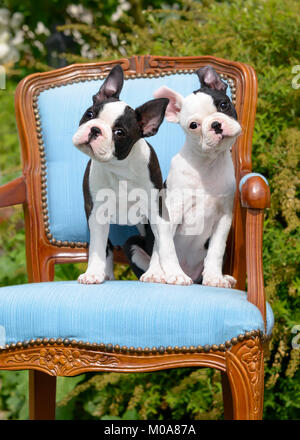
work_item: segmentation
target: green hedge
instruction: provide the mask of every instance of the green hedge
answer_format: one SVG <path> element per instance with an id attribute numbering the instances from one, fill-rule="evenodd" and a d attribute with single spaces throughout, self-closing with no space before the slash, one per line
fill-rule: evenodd
<path id="1" fill-rule="evenodd" d="M 300 113 L 299 90 L 292 88 L 292 67 L 300 63 L 299 47 L 300 37 L 299 5 L 297 0 L 278 1 L 272 0 L 235 0 L 230 2 L 211 1 L 179 3 L 179 9 L 144 12 L 144 26 L 137 26 L 130 15 L 123 15 L 122 33 L 115 25 L 113 29 L 122 45 L 122 52 L 110 42 L 108 27 L 74 26 L 80 29 L 85 39 L 98 54 L 97 59 L 117 58 L 126 54 L 151 54 L 175 56 L 210 55 L 248 63 L 256 69 L 259 83 L 259 96 L 253 144 L 253 169 L 264 174 L 269 179 L 272 195 L 272 207 L 266 212 L 263 256 L 267 299 L 272 305 L 276 321 L 270 351 L 265 360 L 265 419 L 299 419 L 300 399 L 300 350 L 292 347 L 293 327 L 300 324 L 299 303 L 299 177 L 298 168 L 300 145 L 299 117 Z M 212 370 L 188 368 L 147 374 L 88 374 L 71 379 L 59 379 L 58 392 L 58 418 L 189 419 L 222 418 L 223 414 L 219 373 Z M 1 223 L 1 238 L 0 281 L 3 285 L 26 282 L 24 255 L 24 232 L 20 208 L 12 209 L 10 219 Z M 3 182 L 15 175 L 19 169 L 19 148 L 15 131 L 12 100 L 14 84 L 9 84 L 8 93 L 0 93 L 0 157 Z M 0 408 L 5 418 L 22 418 L 26 412 L 25 385 L 27 373 L 0 373 L 1 383 Z M 68 265 L 57 270 L 57 279 L 71 279 L 76 277 L 81 268 Z M 120 278 L 131 276 L 124 267 L 117 267 Z M 82 61 L 80 57 L 68 54 L 68 59 Z"/>

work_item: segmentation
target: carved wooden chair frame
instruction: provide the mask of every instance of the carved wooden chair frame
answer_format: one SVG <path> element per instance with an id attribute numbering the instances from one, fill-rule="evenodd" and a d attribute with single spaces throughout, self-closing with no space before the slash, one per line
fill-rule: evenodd
<path id="1" fill-rule="evenodd" d="M 113 65 L 122 64 L 126 78 L 153 77 L 169 75 L 173 73 L 192 73 L 201 66 L 211 64 L 228 82 L 243 131 L 233 148 L 232 155 L 235 167 L 237 186 L 232 227 L 227 246 L 226 273 L 232 274 L 237 280 L 237 289 L 244 290 L 247 276 L 247 300 L 258 306 L 266 323 L 266 304 L 264 290 L 262 258 L 262 241 L 264 209 L 269 206 L 270 198 L 269 187 L 261 177 L 253 176 L 246 181 L 240 194 L 238 187 L 241 178 L 252 171 L 251 154 L 257 95 L 257 81 L 255 71 L 250 66 L 209 56 L 195 57 L 167 57 L 146 55 L 104 62 L 70 65 L 61 69 L 31 75 L 23 79 L 17 87 L 15 99 L 17 121 L 22 151 L 23 175 L 0 188 L 0 207 L 23 204 L 25 217 L 27 269 L 29 282 L 53 281 L 55 264 L 87 261 L 87 243 L 57 241 L 52 237 L 49 227 L 46 191 L 46 162 L 37 101 L 40 92 L 49 88 L 58 87 L 75 82 L 86 81 L 105 77 Z M 224 402 L 225 418 L 244 419 L 262 419 L 263 403 L 264 364 L 263 355 L 263 334 L 259 331 L 252 331 L 217 346 L 175 347 L 140 349 L 101 344 L 90 344 L 79 341 L 56 339 L 30 340 L 8 345 L 0 351 L 0 369 L 13 370 L 30 369 L 30 419 L 55 419 L 55 400 L 56 376 L 71 376 L 93 371 L 144 372 L 171 368 L 196 366 L 216 368 L 221 371 Z M 127 262 L 118 248 L 115 253 L 116 261 Z"/>

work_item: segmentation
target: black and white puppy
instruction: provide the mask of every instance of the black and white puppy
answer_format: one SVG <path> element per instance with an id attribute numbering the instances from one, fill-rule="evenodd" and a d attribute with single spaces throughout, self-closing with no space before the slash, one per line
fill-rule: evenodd
<path id="1" fill-rule="evenodd" d="M 241 127 L 237 120 L 236 110 L 226 94 L 227 86 L 211 66 L 205 66 L 196 72 L 200 80 L 201 88 L 186 97 L 164 86 L 155 92 L 155 98 L 168 98 L 169 102 L 165 114 L 168 121 L 180 124 L 186 135 L 185 143 L 179 153 L 173 157 L 166 183 L 167 191 L 166 201 L 173 226 L 174 242 L 179 262 L 184 272 L 192 278 L 194 282 L 210 286 L 225 287 L 234 287 L 236 279 L 221 272 L 227 237 L 231 226 L 233 204 L 236 185 L 234 169 L 230 150 L 237 137 L 241 132 Z M 125 251 L 137 276 L 141 276 L 148 266 L 151 253 L 151 231 L 146 227 L 146 237 L 132 237 L 125 243 Z M 199 210 L 195 209 L 197 203 Z M 188 197 L 183 194 L 184 190 Z"/>
<path id="2" fill-rule="evenodd" d="M 155 203 L 149 203 L 153 196 L 153 190 L 160 190 L 163 186 L 162 177 L 157 157 L 153 149 L 143 138 L 154 135 L 162 122 L 168 102 L 167 98 L 152 99 L 134 110 L 119 98 L 124 79 L 123 70 L 118 64 L 111 71 L 98 92 L 93 97 L 93 105 L 87 109 L 83 115 L 78 129 L 73 138 L 73 143 L 77 148 L 91 157 L 86 169 L 83 185 L 85 207 L 90 233 L 89 255 L 87 271 L 78 278 L 78 282 L 88 284 L 101 283 L 106 279 L 113 279 L 111 251 L 106 252 L 110 223 L 125 224 L 135 224 L 141 221 L 141 217 L 149 219 L 155 239 L 154 251 L 147 271 L 140 280 L 146 282 L 158 282 L 189 285 L 193 282 L 181 269 L 176 255 L 170 223 L 159 207 L 159 197 L 155 198 Z M 137 199 L 128 195 L 133 192 L 139 192 L 140 199 L 139 208 L 141 214 L 135 222 L 135 215 L 129 215 Z"/>

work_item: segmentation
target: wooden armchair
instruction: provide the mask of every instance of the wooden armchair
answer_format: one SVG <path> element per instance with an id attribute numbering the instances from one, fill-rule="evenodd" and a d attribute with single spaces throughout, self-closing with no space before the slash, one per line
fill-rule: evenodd
<path id="1" fill-rule="evenodd" d="M 222 372 L 225 418 L 244 419 L 262 419 L 264 378 L 263 341 L 270 335 L 273 323 L 272 311 L 265 300 L 262 259 L 262 241 L 264 210 L 270 203 L 269 187 L 263 176 L 252 173 L 251 154 L 257 95 L 257 82 L 255 72 L 250 66 L 209 56 L 184 58 L 149 56 L 134 56 L 130 58 L 92 64 L 71 65 L 61 69 L 30 75 L 20 82 L 15 96 L 17 122 L 22 150 L 23 175 L 0 188 L 0 207 L 23 203 L 25 217 L 27 266 L 29 281 L 27 285 L 0 288 L 0 323 L 6 330 L 6 345 L 0 349 L 0 369 L 13 370 L 30 369 L 30 419 L 55 419 L 55 398 L 56 376 L 72 376 L 91 371 L 145 372 L 178 367 L 195 366 L 217 368 Z M 75 282 L 53 282 L 55 264 L 87 261 L 88 247 L 88 232 L 84 214 L 81 186 L 87 157 L 73 147 L 71 139 L 83 111 L 107 74 L 115 64 L 121 64 L 127 79 L 120 97 L 133 107 L 153 97 L 153 91 L 164 84 L 186 95 L 200 87 L 194 71 L 205 64 L 211 64 L 229 85 L 228 90 L 235 105 L 243 131 L 232 151 L 237 183 L 233 222 L 227 246 L 226 271 L 237 279 L 236 290 L 209 288 L 199 285 L 185 287 L 142 283 L 138 281 L 109 281 L 101 285 L 83 286 Z M 183 136 L 180 128 L 165 122 L 151 142 L 157 152 L 165 179 L 172 155 L 182 146 Z M 128 236 L 135 233 L 134 228 L 113 226 L 110 237 L 116 247 L 115 261 L 126 262 L 120 247 Z"/>

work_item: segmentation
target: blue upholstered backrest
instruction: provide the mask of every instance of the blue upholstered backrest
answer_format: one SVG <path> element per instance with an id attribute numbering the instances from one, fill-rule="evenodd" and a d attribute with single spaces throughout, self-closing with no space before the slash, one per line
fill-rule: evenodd
<path id="1" fill-rule="evenodd" d="M 40 93 L 38 100 L 38 105 L 45 151 L 47 171 L 47 199 L 50 231 L 53 237 L 57 240 L 72 242 L 89 242 L 89 235 L 85 214 L 82 187 L 82 182 L 85 168 L 89 158 L 74 147 L 72 143 L 72 137 L 76 130 L 83 113 L 92 103 L 92 97 L 99 89 L 104 80 L 93 80 L 69 84 L 58 87 L 51 88 Z M 194 73 L 174 74 L 162 77 L 126 79 L 120 98 L 133 108 L 134 108 L 153 98 L 153 92 L 164 84 L 185 96 L 200 88 L 198 76 Z M 170 123 L 165 120 L 156 135 L 148 140 L 154 148 L 158 156 L 164 180 L 167 176 L 171 159 L 180 149 L 184 141 L 184 133 L 179 125 Z M 137 232 L 135 227 L 112 225 L 110 231 L 110 239 L 114 245 L 122 245 L 129 236 Z M 228 94 L 230 97 L 230 90 L 228 86 Z"/>

